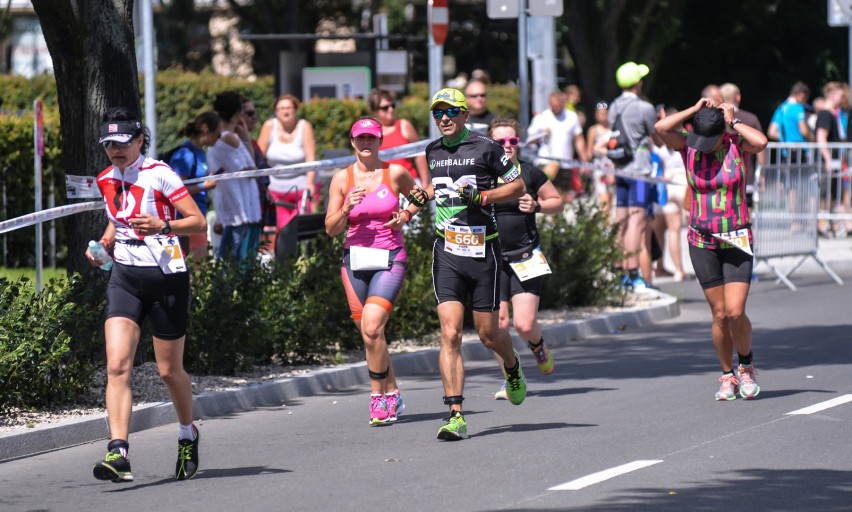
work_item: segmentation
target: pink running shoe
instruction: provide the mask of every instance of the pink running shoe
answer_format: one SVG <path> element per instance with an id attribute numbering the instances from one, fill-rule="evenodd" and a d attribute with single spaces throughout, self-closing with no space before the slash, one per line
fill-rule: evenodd
<path id="1" fill-rule="evenodd" d="M 386 423 L 389 421 L 389 413 L 384 395 L 380 394 L 371 394 L 370 419 L 370 425 L 374 426 Z"/>
<path id="2" fill-rule="evenodd" d="M 397 421 L 399 415 L 401 415 L 404 410 L 405 406 L 399 390 L 397 389 L 394 393 L 385 395 L 385 399 L 388 411 L 388 420 L 392 422 Z"/>
<path id="3" fill-rule="evenodd" d="M 724 401 L 735 400 L 738 389 L 739 383 L 736 376 L 732 374 L 724 375 L 719 378 L 721 385 L 719 390 L 715 395 L 715 399 L 718 401 Z"/>
<path id="4" fill-rule="evenodd" d="M 744 399 L 755 398 L 760 393 L 760 388 L 755 379 L 757 371 L 752 365 L 739 365 L 738 370 L 740 383 L 739 392 L 740 396 Z"/>

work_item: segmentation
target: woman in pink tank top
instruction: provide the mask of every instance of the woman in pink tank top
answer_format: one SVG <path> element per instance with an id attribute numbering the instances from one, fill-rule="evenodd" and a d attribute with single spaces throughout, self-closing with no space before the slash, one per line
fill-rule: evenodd
<path id="1" fill-rule="evenodd" d="M 382 141 L 382 125 L 374 118 L 363 118 L 355 122 L 350 131 L 350 140 L 357 157 L 356 163 L 334 175 L 329 187 L 329 199 L 325 223 L 328 236 L 336 236 L 346 231 L 345 252 L 341 269 L 341 274 L 352 316 L 361 333 L 365 345 L 367 364 L 371 385 L 370 425 L 378 425 L 395 421 L 404 408 L 392 367 L 384 330 L 395 300 L 401 289 L 405 275 L 406 257 L 401 229 L 419 209 L 416 204 L 425 204 L 425 194 L 404 167 L 379 161 L 378 151 Z M 399 194 L 408 195 L 415 203 L 400 211 Z"/>

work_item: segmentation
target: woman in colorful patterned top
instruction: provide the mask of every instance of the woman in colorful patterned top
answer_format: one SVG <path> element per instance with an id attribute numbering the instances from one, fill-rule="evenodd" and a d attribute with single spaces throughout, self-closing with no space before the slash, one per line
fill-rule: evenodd
<path id="1" fill-rule="evenodd" d="M 688 238 L 690 256 L 696 276 L 701 285 L 713 315 L 711 335 L 722 370 L 720 390 L 715 394 L 716 400 L 734 400 L 738 391 L 742 398 L 755 398 L 760 390 L 755 378 L 751 347 L 752 327 L 745 310 L 753 265 L 752 236 L 746 198 L 746 185 L 744 152 L 759 153 L 766 147 L 767 139 L 761 132 L 744 124 L 736 117 L 732 106 L 724 103 L 716 108 L 710 98 L 702 98 L 692 107 L 659 120 L 654 127 L 667 145 L 680 152 L 685 164 L 691 197 Z M 692 118 L 693 131 L 687 133 L 678 128 L 680 124 Z M 732 352 L 736 347 L 739 364 L 735 375 L 732 363 Z"/>
<path id="2" fill-rule="evenodd" d="M 384 330 L 395 300 L 402 288 L 407 260 L 401 229 L 419 209 L 412 205 L 400 211 L 399 194 L 408 195 L 417 188 L 413 178 L 403 166 L 379 161 L 378 152 L 382 142 L 382 125 L 374 118 L 362 118 L 354 123 L 350 130 L 350 141 L 356 153 L 357 163 L 336 173 L 329 186 L 329 198 L 325 223 L 328 236 L 336 236 L 346 231 L 345 251 L 341 269 L 341 274 L 353 320 L 360 329 L 365 346 L 368 371 L 371 385 L 370 425 L 376 425 L 394 421 L 404 408 L 392 367 Z M 423 198 L 417 202 L 425 203 L 425 193 L 421 193 Z"/>

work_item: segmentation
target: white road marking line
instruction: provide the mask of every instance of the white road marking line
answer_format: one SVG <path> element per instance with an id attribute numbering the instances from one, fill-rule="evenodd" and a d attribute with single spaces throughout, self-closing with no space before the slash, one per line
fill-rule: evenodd
<path id="1" fill-rule="evenodd" d="M 787 413 L 787 415 L 808 415 L 847 403 L 852 402 L 852 394 L 848 394 L 827 401 Z"/>
<path id="2" fill-rule="evenodd" d="M 659 463 L 664 462 L 661 460 L 638 460 L 626 464 L 605 470 L 588 475 L 548 489 L 551 491 L 574 490 L 579 490 L 588 486 L 605 481 L 612 478 L 634 471 Z"/>

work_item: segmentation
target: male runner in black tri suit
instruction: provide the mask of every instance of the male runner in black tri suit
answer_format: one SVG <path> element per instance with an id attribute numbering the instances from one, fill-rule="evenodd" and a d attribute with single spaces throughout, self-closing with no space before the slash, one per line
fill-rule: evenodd
<path id="1" fill-rule="evenodd" d="M 426 193 L 436 201 L 436 237 L 433 247 L 433 283 L 441 329 L 440 365 L 445 394 L 444 403 L 450 407 L 450 415 L 438 431 L 438 439 L 455 440 L 467 437 L 467 427 L 461 411 L 464 383 L 464 371 L 461 347 L 465 300 L 471 294 L 474 322 L 482 343 L 501 357 L 505 365 L 508 398 L 515 405 L 522 403 L 526 395 L 526 382 L 508 331 L 499 329 L 498 323 L 501 253 L 493 203 L 511 201 L 521 197 L 525 190 L 519 171 L 498 144 L 481 134 L 470 131 L 464 126 L 469 114 L 464 94 L 459 90 L 446 88 L 433 95 L 430 111 L 443 137 L 427 145 L 426 154 L 431 180 Z M 498 177 L 507 184 L 498 187 Z"/>

